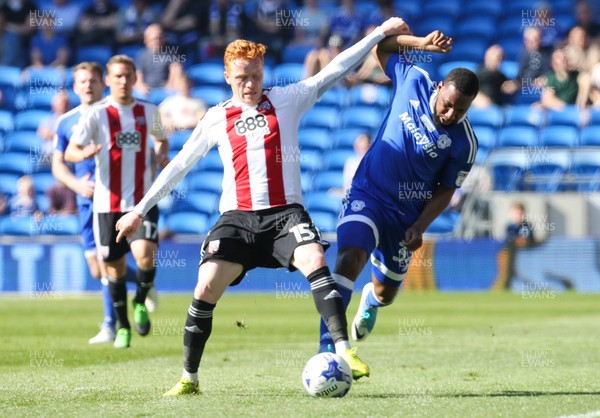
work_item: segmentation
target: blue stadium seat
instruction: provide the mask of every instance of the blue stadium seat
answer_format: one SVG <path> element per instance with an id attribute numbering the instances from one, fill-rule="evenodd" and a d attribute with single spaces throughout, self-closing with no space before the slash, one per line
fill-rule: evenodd
<path id="1" fill-rule="evenodd" d="M 304 128 L 323 128 L 334 129 L 338 127 L 340 120 L 340 113 L 337 109 L 329 107 L 319 107 L 308 110 L 301 119 L 300 126 Z"/>
<path id="2" fill-rule="evenodd" d="M 111 47 L 102 45 L 89 45 L 87 46 L 83 46 L 77 49 L 75 56 L 75 62 L 78 63 L 86 61 L 98 62 L 100 65 L 104 66 L 113 55 Z"/>
<path id="3" fill-rule="evenodd" d="M 333 134 L 328 129 L 318 128 L 306 128 L 304 129 L 300 129 L 298 133 L 298 140 L 301 152 L 305 150 L 313 149 L 314 150 L 324 151 L 333 147 Z"/>
<path id="4" fill-rule="evenodd" d="M 68 235 L 78 235 L 80 232 L 78 215 L 46 215 L 41 219 L 43 220 L 36 225 L 38 231 L 37 233 L 41 235 L 57 235 L 61 236 Z"/>
<path id="5" fill-rule="evenodd" d="M 349 106 L 362 105 L 376 105 L 381 107 L 385 107 L 389 106 L 391 99 L 391 92 L 389 88 L 385 86 L 381 86 L 370 84 L 364 84 L 352 87 L 349 91 Z"/>
<path id="6" fill-rule="evenodd" d="M 505 62 L 513 62 L 517 63 L 517 75 L 518 73 L 518 61 L 522 52 L 524 47 L 522 37 L 519 33 L 519 35 L 511 37 L 506 37 L 502 36 L 498 41 L 498 44 L 503 48 L 504 52 L 504 56 Z M 511 78 L 515 78 L 517 77 L 509 77 L 509 74 L 504 73 L 507 77 Z M 502 64 L 501 69 L 502 71 Z"/>
<path id="7" fill-rule="evenodd" d="M 600 150 L 581 150 L 583 151 L 573 153 L 571 160 L 571 172 L 574 174 L 575 190 L 581 192 L 600 192 Z"/>
<path id="8" fill-rule="evenodd" d="M 425 232 L 429 234 L 452 234 L 458 222 L 460 215 L 459 213 L 451 210 L 445 210 L 432 222 Z"/>
<path id="9" fill-rule="evenodd" d="M 416 27 L 412 28 L 413 33 L 422 34 L 426 35 L 435 30 L 439 30 L 449 36 L 452 34 L 455 26 L 454 25 L 453 19 L 443 16 L 438 15 L 434 16 L 423 15 L 426 16 L 417 23 Z"/>
<path id="10" fill-rule="evenodd" d="M 16 152 L 28 154 L 33 153 L 42 153 L 43 142 L 42 139 L 37 136 L 35 132 L 27 131 L 16 131 L 7 135 L 4 140 L 4 148 L 5 152 Z"/>
<path id="11" fill-rule="evenodd" d="M 211 149 L 207 154 L 207 155 L 200 160 L 197 167 L 198 171 L 215 172 L 223 174 L 224 166 L 221 157 L 217 149 Z"/>
<path id="12" fill-rule="evenodd" d="M 441 79 L 445 79 L 452 69 L 461 67 L 466 68 L 474 72 L 476 71 L 480 65 L 477 61 L 452 61 L 441 64 L 438 69 L 438 73 Z"/>
<path id="13" fill-rule="evenodd" d="M 370 130 L 366 130 L 361 128 L 343 128 L 335 131 L 334 136 L 334 143 L 335 148 L 344 148 L 352 150 L 355 141 L 357 137 L 361 134 L 370 134 Z"/>
<path id="14" fill-rule="evenodd" d="M 26 154 L 20 153 L 0 153 L 0 173 L 11 174 L 15 174 L 19 176 L 25 175 L 30 173 L 32 169 L 31 166 L 30 156 Z"/>
<path id="15" fill-rule="evenodd" d="M 312 172 L 304 171 L 306 172 L 301 172 L 301 184 L 302 192 L 305 194 L 310 193 L 312 190 L 312 183 L 314 175 Z"/>
<path id="16" fill-rule="evenodd" d="M 496 147 L 497 137 L 497 129 L 492 127 L 486 126 L 482 126 L 474 125 L 473 128 L 474 131 L 478 140 L 478 147 L 477 156 L 478 160 L 483 161 L 488 154 Z"/>
<path id="17" fill-rule="evenodd" d="M 2 167 L 0 167 L 0 194 L 4 194 L 10 196 L 17 194 L 17 182 L 19 175 L 12 173 L 6 173 L 2 172 Z"/>
<path id="18" fill-rule="evenodd" d="M 5 66 L 0 66 L 0 87 L 6 87 L 16 89 L 20 87 L 22 83 L 22 76 L 21 69 L 17 67 Z"/>
<path id="19" fill-rule="evenodd" d="M 591 109 L 589 117 L 589 125 L 592 126 L 600 125 L 600 109 Z"/>
<path id="20" fill-rule="evenodd" d="M 570 155 L 568 151 L 557 151 L 555 152 L 547 151 L 539 154 L 537 158 L 532 158 L 530 162 L 529 172 L 525 176 L 525 188 L 536 192 L 551 193 L 559 191 L 564 191 L 566 188 L 564 177 L 570 167 Z"/>
<path id="21" fill-rule="evenodd" d="M 322 152 L 314 149 L 312 150 L 301 150 L 300 157 L 300 168 L 302 173 L 312 173 L 317 172 L 322 169 L 323 163 L 323 156 Z"/>
<path id="22" fill-rule="evenodd" d="M 28 109 L 35 109 L 45 111 L 51 111 L 52 102 L 56 93 L 50 89 L 49 91 L 41 92 L 37 94 L 32 94 L 28 95 Z"/>
<path id="23" fill-rule="evenodd" d="M 284 48 L 282 55 L 282 63 L 296 63 L 303 64 L 305 59 L 307 55 L 313 48 L 312 46 L 294 45 L 289 45 Z"/>
<path id="24" fill-rule="evenodd" d="M 496 129 L 502 127 L 504 119 L 504 115 L 502 110 L 498 105 L 494 105 L 484 108 L 479 108 L 471 107 L 468 112 L 468 118 L 472 125 L 492 127 Z"/>
<path id="25" fill-rule="evenodd" d="M 209 85 L 222 86 L 226 85 L 224 77 L 224 68 L 223 64 L 211 63 L 206 63 L 202 64 L 196 64 L 191 66 L 187 69 L 187 73 L 196 85 Z"/>
<path id="26" fill-rule="evenodd" d="M 304 79 L 304 69 L 303 64 L 297 63 L 287 63 L 278 65 L 273 68 L 272 75 L 271 86 L 284 86 L 290 84 L 295 83 Z"/>
<path id="27" fill-rule="evenodd" d="M 169 143 L 171 151 L 177 151 L 181 150 L 186 141 L 191 137 L 192 130 L 175 130 L 169 138 Z"/>
<path id="28" fill-rule="evenodd" d="M 304 204 L 309 213 L 311 213 L 314 211 L 318 211 L 329 212 L 334 215 L 339 215 L 342 204 L 342 199 L 333 195 L 329 193 L 323 192 L 314 192 L 307 195 L 304 200 Z"/>
<path id="29" fill-rule="evenodd" d="M 581 133 L 581 146 L 600 146 L 600 126 L 587 126 Z"/>
<path id="30" fill-rule="evenodd" d="M 211 192 L 192 192 L 185 195 L 185 198 L 174 200 L 171 210 L 172 213 L 185 212 L 198 212 L 210 216 L 218 211 L 219 199 L 219 195 Z"/>
<path id="31" fill-rule="evenodd" d="M 198 172 L 188 177 L 188 187 L 190 191 L 207 191 L 219 194 L 219 196 L 222 192 L 222 184 L 223 174 L 215 172 Z"/>
<path id="32" fill-rule="evenodd" d="M 346 128 L 360 128 L 366 130 L 373 131 L 379 128 L 385 116 L 380 109 L 368 106 L 352 106 L 354 107 L 349 107 L 342 113 L 341 120 L 341 127 Z"/>
<path id="33" fill-rule="evenodd" d="M 317 211 L 313 211 L 308 213 L 309 214 L 315 225 L 321 232 L 335 232 L 337 223 L 337 216 L 330 213 L 330 212 Z"/>
<path id="34" fill-rule="evenodd" d="M 505 60 L 501 63 L 500 70 L 508 79 L 516 79 L 518 75 L 519 71 L 519 64 L 517 61 L 511 60 Z"/>
<path id="35" fill-rule="evenodd" d="M 165 89 L 166 88 L 155 88 L 150 91 L 150 93 L 147 100 L 158 106 L 159 105 L 167 98 L 172 95 L 176 94 L 174 91 Z"/>
<path id="36" fill-rule="evenodd" d="M 497 25 L 497 33 L 500 34 L 504 38 L 509 38 L 513 39 L 519 37 L 522 39 L 523 29 L 522 22 L 520 18 L 515 18 L 516 14 L 515 13 L 511 14 L 505 13 L 504 18 Z M 528 9 L 532 6 L 524 8 Z M 517 14 L 520 15 L 520 13 Z"/>
<path id="37" fill-rule="evenodd" d="M 343 170 L 344 165 L 347 159 L 355 155 L 354 151 L 349 149 L 338 149 L 327 152 L 323 160 L 323 168 L 326 170 Z"/>
<path id="38" fill-rule="evenodd" d="M 501 0 L 471 0 L 464 3 L 461 13 L 467 16 L 474 16 L 485 15 L 498 16 L 502 13 L 503 7 Z"/>
<path id="39" fill-rule="evenodd" d="M 177 212 L 179 213 L 174 213 L 168 216 L 166 220 L 166 225 L 169 230 L 177 234 L 202 234 L 207 232 L 209 227 L 208 222 L 208 217 L 204 214 L 196 212 Z"/>
<path id="40" fill-rule="evenodd" d="M 543 112 L 532 108 L 528 105 L 514 105 L 507 108 L 505 116 L 505 124 L 507 127 L 512 126 L 526 126 L 539 128 L 543 124 L 545 119 Z"/>
<path id="41" fill-rule="evenodd" d="M 327 191 L 332 188 L 341 189 L 343 188 L 343 176 L 341 170 L 336 170 L 334 171 L 327 171 L 321 172 L 316 174 L 313 180 L 312 187 L 313 191 Z"/>
<path id="42" fill-rule="evenodd" d="M 579 133 L 578 129 L 572 126 L 549 126 L 541 130 L 540 137 L 540 145 L 552 147 L 577 147 L 579 144 Z"/>
<path id="43" fill-rule="evenodd" d="M 493 190 L 499 191 L 510 192 L 518 191 L 522 190 L 523 184 L 523 176 L 529 166 L 526 154 L 519 150 L 495 150 L 489 156 L 486 162 L 492 177 Z"/>
<path id="44" fill-rule="evenodd" d="M 450 53 L 452 61 L 470 61 L 476 63 L 481 63 L 486 50 L 488 46 L 487 40 L 480 38 L 469 38 L 471 37 L 454 40 L 452 52 Z"/>
<path id="45" fill-rule="evenodd" d="M 51 91 L 56 92 L 56 89 L 61 87 L 64 85 L 65 75 L 63 71 L 53 67 L 46 67 L 36 68 L 30 67 L 24 71 L 25 81 L 23 86 L 29 94 L 39 94 Z"/>
<path id="46" fill-rule="evenodd" d="M 498 147 L 530 147 L 538 145 L 538 132 L 536 128 L 525 126 L 509 126 L 502 129 L 499 134 L 498 143 Z"/>
<path id="47" fill-rule="evenodd" d="M 14 120 L 15 130 L 23 131 L 26 130 L 32 131 L 36 131 L 39 125 L 43 119 L 51 115 L 51 113 L 46 111 L 38 110 L 26 110 L 15 114 Z"/>
<path id="48" fill-rule="evenodd" d="M 573 105 L 570 105 L 559 111 L 553 110 L 549 110 L 547 113 L 547 126 L 556 125 L 563 125 L 575 127 L 579 126 L 581 117 L 581 113 L 577 107 Z"/>
<path id="49" fill-rule="evenodd" d="M 488 41 L 494 37 L 496 33 L 496 16 L 480 14 L 476 16 L 466 16 L 458 20 L 458 24 L 455 30 L 452 34 L 452 37 L 461 39 L 474 38 L 484 39 Z"/>
<path id="50" fill-rule="evenodd" d="M 43 193 L 36 193 L 36 200 L 38 208 L 38 210 L 44 213 L 48 213 L 50 210 L 50 201 L 47 195 Z"/>
<path id="51" fill-rule="evenodd" d="M 346 97 L 346 89 L 333 87 L 327 90 L 323 95 L 317 105 L 334 106 L 340 108 L 347 104 Z"/>
<path id="52" fill-rule="evenodd" d="M 126 55 L 135 60 L 136 60 L 139 53 L 145 49 L 145 47 L 141 45 L 127 45 L 129 46 L 124 46 L 120 47 L 117 51 L 117 55 L 118 54 Z M 106 63 L 101 62 L 102 66 Z"/>
<path id="53" fill-rule="evenodd" d="M 199 86 L 191 89 L 190 96 L 200 100 L 207 104 L 209 107 L 214 106 L 228 99 L 232 96 L 230 89 L 229 91 L 224 88 L 216 86 Z"/>
<path id="54" fill-rule="evenodd" d="M 38 234 L 37 224 L 32 220 L 30 216 L 15 217 L 11 216 L 3 216 L 0 222 L 0 235 L 28 236 L 33 236 Z"/>
<path id="55" fill-rule="evenodd" d="M 47 173 L 35 173 L 31 175 L 31 176 L 36 193 L 45 193 L 53 186 L 57 183 L 56 179 L 51 173 L 45 172 Z"/>

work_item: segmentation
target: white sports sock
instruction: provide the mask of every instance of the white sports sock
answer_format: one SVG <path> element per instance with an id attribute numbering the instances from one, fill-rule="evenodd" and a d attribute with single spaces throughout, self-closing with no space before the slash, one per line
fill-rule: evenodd
<path id="1" fill-rule="evenodd" d="M 345 353 L 346 350 L 352 348 L 347 340 L 343 340 L 336 343 L 335 344 L 335 348 L 336 354 L 340 355 Z"/>
<path id="2" fill-rule="evenodd" d="M 188 379 L 192 381 L 195 385 L 198 385 L 198 373 L 191 373 L 187 372 L 184 368 L 182 376 L 182 380 L 184 379 Z"/>

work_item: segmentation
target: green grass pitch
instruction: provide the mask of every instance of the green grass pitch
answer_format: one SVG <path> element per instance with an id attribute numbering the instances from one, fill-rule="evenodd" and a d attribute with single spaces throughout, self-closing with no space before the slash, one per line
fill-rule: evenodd
<path id="1" fill-rule="evenodd" d="M 449 294 L 445 293 L 401 294 L 395 304 L 380 311 L 375 333 L 359 346 L 359 355 L 372 366 L 371 378 L 357 382 L 343 399 L 318 399 L 307 396 L 301 384 L 302 367 L 317 349 L 317 314 L 309 294 L 300 292 L 293 294 L 226 294 L 216 308 L 213 329 L 200 369 L 202 395 L 177 398 L 162 398 L 162 394 L 179 379 L 182 366 L 182 330 L 191 295 L 161 295 L 159 311 L 152 315 L 153 329 L 146 339 L 133 334 L 131 349 L 118 351 L 110 345 L 89 346 L 86 341 L 94 334 L 101 317 L 100 296 L 37 295 L 33 298 L 3 297 L 0 301 L 0 417 L 60 416 L 96 417 L 191 416 L 357 417 L 362 416 L 443 417 L 519 417 L 600 416 L 600 295 L 537 293 L 501 293 Z M 355 293 L 348 315 L 351 321 L 359 296 Z"/>

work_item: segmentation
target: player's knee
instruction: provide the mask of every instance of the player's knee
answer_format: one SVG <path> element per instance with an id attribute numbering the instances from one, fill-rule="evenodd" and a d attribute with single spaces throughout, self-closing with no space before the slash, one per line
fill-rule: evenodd
<path id="1" fill-rule="evenodd" d="M 322 267 L 327 265 L 326 259 L 323 251 L 319 244 L 306 244 L 298 247 L 294 253 L 294 258 L 293 265 L 306 275 Z"/>
<path id="2" fill-rule="evenodd" d="M 154 266 L 154 259 L 152 256 L 144 255 L 136 260 L 136 263 L 139 268 L 146 270 L 152 269 Z"/>

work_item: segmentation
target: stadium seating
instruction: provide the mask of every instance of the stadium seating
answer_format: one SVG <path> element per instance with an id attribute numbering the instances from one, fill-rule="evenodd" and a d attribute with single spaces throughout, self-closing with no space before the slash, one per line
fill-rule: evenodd
<path id="1" fill-rule="evenodd" d="M 493 105 L 485 108 L 478 108 L 474 107 L 470 108 L 468 112 L 468 116 L 470 123 L 474 126 L 482 126 L 491 127 L 496 129 L 502 127 L 504 119 L 504 115 L 501 106 Z"/>
<path id="2" fill-rule="evenodd" d="M 477 16 L 466 16 L 458 20 L 458 24 L 452 36 L 458 39 L 476 38 L 483 39 L 487 41 L 491 40 L 496 34 L 496 17 L 492 15 L 485 15 L 481 14 Z"/>
<path id="3" fill-rule="evenodd" d="M 192 132 L 192 130 L 175 130 L 169 138 L 169 143 L 171 151 L 177 151 L 181 150 L 186 141 L 189 139 Z"/>
<path id="4" fill-rule="evenodd" d="M 516 57 L 515 60 L 505 60 L 501 63 L 500 70 L 508 79 L 512 80 L 517 78 L 518 77 L 519 69 L 519 64 L 516 60 Z"/>
<path id="5" fill-rule="evenodd" d="M 373 131 L 379 128 L 384 119 L 385 115 L 377 107 L 366 106 L 355 106 L 346 108 L 343 112 L 341 118 L 341 127 L 346 128 L 359 128 L 365 130 Z"/>
<path id="6" fill-rule="evenodd" d="M 51 111 L 52 102 L 56 93 L 56 92 L 52 90 L 41 92 L 37 94 L 30 94 L 28 98 L 28 109 L 34 109 L 46 111 Z"/>
<path id="7" fill-rule="evenodd" d="M 97 62 L 102 65 L 106 64 L 113 54 L 111 47 L 102 45 L 88 45 L 77 49 L 75 57 L 75 63 L 78 63 L 86 61 Z"/>
<path id="8" fill-rule="evenodd" d="M 530 147 L 538 145 L 538 130 L 532 127 L 522 126 L 509 126 L 502 129 L 499 134 L 498 142 L 498 146 L 503 147 Z"/>
<path id="9" fill-rule="evenodd" d="M 330 213 L 331 212 L 315 211 L 311 211 L 309 214 L 315 225 L 321 232 L 335 232 L 337 223 L 337 216 Z"/>
<path id="10" fill-rule="evenodd" d="M 37 230 L 36 234 L 45 235 L 74 235 L 78 234 L 80 230 L 79 225 L 79 220 L 77 215 L 46 215 L 34 226 Z"/>
<path id="11" fill-rule="evenodd" d="M 284 48 L 282 55 L 282 59 L 283 63 L 296 63 L 303 64 L 307 54 L 314 48 L 312 46 L 294 45 L 289 45 Z"/>
<path id="12" fill-rule="evenodd" d="M 435 219 L 430 225 L 425 232 L 429 234 L 451 234 L 457 224 L 460 213 L 447 209 Z"/>
<path id="13" fill-rule="evenodd" d="M 535 158 L 530 158 L 530 164 L 529 171 L 525 176 L 525 189 L 537 192 L 552 193 L 557 191 L 561 191 L 566 189 L 564 177 L 570 167 L 570 154 L 565 151 L 549 151 L 540 152 Z"/>
<path id="14" fill-rule="evenodd" d="M 312 128 L 308 128 L 306 129 L 300 129 L 298 133 L 298 140 L 301 151 L 308 150 L 317 150 L 322 152 L 333 147 L 333 135 L 328 129 Z"/>
<path id="15" fill-rule="evenodd" d="M 7 135 L 4 140 L 4 152 L 16 152 L 28 154 L 33 153 L 42 153 L 43 140 L 37 136 L 35 132 L 27 131 L 16 131 Z"/>
<path id="16" fill-rule="evenodd" d="M 200 100 L 207 104 L 209 107 L 214 106 L 230 98 L 231 96 L 231 92 L 224 88 L 216 86 L 199 86 L 191 89 L 190 96 Z"/>
<path id="17" fill-rule="evenodd" d="M 339 215 L 342 204 L 342 199 L 338 197 L 325 192 L 316 192 L 310 194 L 306 196 L 304 200 L 304 204 L 310 214 L 316 211 L 329 212 L 334 215 Z"/>
<path id="18" fill-rule="evenodd" d="M 223 173 L 223 168 L 224 168 L 222 160 L 220 155 L 217 149 L 211 149 L 206 156 L 201 159 L 198 164 L 197 170 L 199 171 L 214 172 Z"/>
<path id="19" fill-rule="evenodd" d="M 188 175 L 188 187 L 190 191 L 206 191 L 215 193 L 220 194 L 222 193 L 222 182 L 223 174 L 214 172 L 196 172 L 196 173 Z"/>
<path id="20" fill-rule="evenodd" d="M 526 154 L 519 149 L 513 150 L 496 150 L 490 154 L 486 162 L 492 177 L 493 190 L 508 192 L 512 192 L 522 190 L 523 184 L 523 176 L 529 166 Z"/>
<path id="21" fill-rule="evenodd" d="M 51 114 L 50 112 L 39 110 L 24 110 L 24 111 L 17 113 L 14 118 L 14 129 L 24 131 L 22 130 L 36 131 L 38 127 L 42 120 Z"/>
<path id="22" fill-rule="evenodd" d="M 474 72 L 478 69 L 479 65 L 476 61 L 452 61 L 441 64 L 438 69 L 438 73 L 441 79 L 445 79 L 452 69 L 461 67 L 466 68 Z"/>
<path id="23" fill-rule="evenodd" d="M 494 128 L 487 126 L 473 126 L 474 131 L 478 140 L 478 149 L 476 159 L 476 163 L 482 163 L 491 151 L 496 147 L 497 137 L 497 132 Z"/>
<path id="24" fill-rule="evenodd" d="M 208 217 L 204 214 L 196 212 L 177 212 L 169 215 L 166 220 L 166 227 L 175 234 L 202 234 L 208 232 Z"/>
<path id="25" fill-rule="evenodd" d="M 600 146 L 600 125 L 598 126 L 589 126 L 582 130 L 581 135 L 580 142 L 581 146 Z"/>
<path id="26" fill-rule="evenodd" d="M 8 87 L 11 88 L 16 89 L 20 87 L 22 83 L 21 69 L 17 67 L 5 66 L 0 66 L 0 88 Z"/>
<path id="27" fill-rule="evenodd" d="M 207 85 L 222 86 L 226 84 L 224 77 L 224 68 L 222 64 L 212 63 L 206 63 L 202 64 L 191 65 L 187 70 L 187 73 L 194 83 L 198 85 Z"/>
<path id="28" fill-rule="evenodd" d="M 498 44 L 503 48 L 504 54 L 504 59 L 510 62 L 518 62 L 520 56 L 523 49 L 523 42 L 521 34 L 511 37 L 503 37 L 499 39 Z M 507 77 L 513 79 L 517 77 L 509 77 L 509 74 L 504 73 Z M 502 71 L 502 65 L 501 68 Z"/>
<path id="29" fill-rule="evenodd" d="M 323 169 L 332 171 L 333 170 L 343 170 L 344 165 L 347 160 L 351 157 L 355 155 L 354 151 L 349 149 L 336 149 L 338 150 L 333 150 L 325 154 L 323 161 Z"/>
<path id="30" fill-rule="evenodd" d="M 600 150 L 581 150 L 573 153 L 571 160 L 571 171 L 574 176 L 575 190 L 581 192 L 600 192 Z"/>
<path id="31" fill-rule="evenodd" d="M 366 130 L 361 128 L 344 128 L 334 131 L 334 147 L 340 149 L 346 148 L 347 149 L 352 149 L 355 141 L 357 137 L 361 134 L 370 134 L 370 130 Z"/>
<path id="32" fill-rule="evenodd" d="M 539 128 L 545 122 L 544 113 L 538 110 L 532 108 L 528 105 L 515 105 L 510 107 L 506 110 L 505 117 L 505 122 L 506 126 L 527 126 Z"/>
<path id="33" fill-rule="evenodd" d="M 6 174 L 15 174 L 19 176 L 25 175 L 30 173 L 32 169 L 32 166 L 29 155 L 21 153 L 0 153 L 0 172 Z"/>
<path id="34" fill-rule="evenodd" d="M 171 95 L 175 94 L 173 91 L 162 88 L 155 88 L 151 90 L 149 95 L 148 100 L 149 101 L 158 106 L 159 105 L 168 97 Z"/>
<path id="35" fill-rule="evenodd" d="M 486 50 L 488 46 L 488 42 L 484 39 L 480 38 L 473 38 L 469 37 L 456 40 L 453 44 L 453 48 L 451 53 L 451 59 L 454 61 L 470 61 L 476 63 L 481 63 Z"/>
<path id="36" fill-rule="evenodd" d="M 30 236 L 37 235 L 39 231 L 35 222 L 28 216 L 15 217 L 10 215 L 8 216 L 3 216 L 0 220 L 0 235 Z"/>
<path id="37" fill-rule="evenodd" d="M 472 1 L 465 2 L 461 11 L 461 15 L 472 16 L 486 15 L 491 16 L 499 16 L 502 12 L 502 2 L 499 0 L 470 0 Z"/>
<path id="38" fill-rule="evenodd" d="M 389 106 L 391 98 L 391 91 L 388 87 L 369 84 L 365 84 L 352 87 L 349 91 L 349 106 L 362 105 L 376 105 L 381 107 L 385 107 Z"/>
<path id="39" fill-rule="evenodd" d="M 549 110 L 547 113 L 547 125 L 563 125 L 575 127 L 579 127 L 581 116 L 581 114 L 578 108 L 573 105 L 571 106 L 567 106 L 563 109 L 559 111 L 553 110 Z"/>
<path id="40" fill-rule="evenodd" d="M 31 175 L 34 187 L 37 193 L 44 193 L 54 185 L 58 182 L 51 172 L 44 172 L 42 173 L 34 173 Z"/>
<path id="41" fill-rule="evenodd" d="M 341 108 L 346 105 L 346 90 L 342 88 L 338 88 L 334 87 L 326 91 L 321 98 L 317 103 L 317 105 L 321 105 L 330 106 Z"/>
<path id="42" fill-rule="evenodd" d="M 209 216 L 218 211 L 219 195 L 211 192 L 190 192 L 179 199 L 175 199 L 171 208 L 171 213 L 186 212 L 199 212 Z"/>
<path id="43" fill-rule="evenodd" d="M 53 67 L 30 67 L 24 71 L 25 81 L 23 87 L 26 88 L 28 94 L 32 95 L 44 93 L 50 91 L 56 92 L 58 88 L 63 86 L 65 79 L 65 72 Z"/>
<path id="44" fill-rule="evenodd" d="M 19 175 L 12 173 L 7 173 L 0 169 L 0 194 L 4 194 L 10 197 L 11 196 L 17 194 L 17 182 Z M 0 159 L 1 161 L 1 156 Z"/>
<path id="45" fill-rule="evenodd" d="M 304 128 L 323 128 L 334 129 L 338 127 L 340 120 L 340 113 L 337 109 L 329 107 L 320 107 L 311 109 L 305 113 L 300 122 L 300 126 Z"/>
<path id="46" fill-rule="evenodd" d="M 337 170 L 333 170 L 331 171 L 325 171 L 317 173 L 313 179 L 312 188 L 315 191 L 327 191 L 331 189 L 343 189 L 343 176 L 341 171 Z"/>
<path id="47" fill-rule="evenodd" d="M 321 170 L 323 163 L 323 155 L 320 151 L 307 149 L 308 150 L 301 150 L 300 157 L 300 166 L 301 172 L 315 173 Z"/>
<path id="48" fill-rule="evenodd" d="M 540 131 L 540 146 L 559 147 L 576 147 L 579 143 L 579 133 L 576 127 L 569 126 L 548 126 Z"/>
<path id="49" fill-rule="evenodd" d="M 304 69 L 303 64 L 299 63 L 286 63 L 275 66 L 272 72 L 272 76 L 271 85 L 276 86 L 283 86 L 294 83 L 304 79 Z"/>

